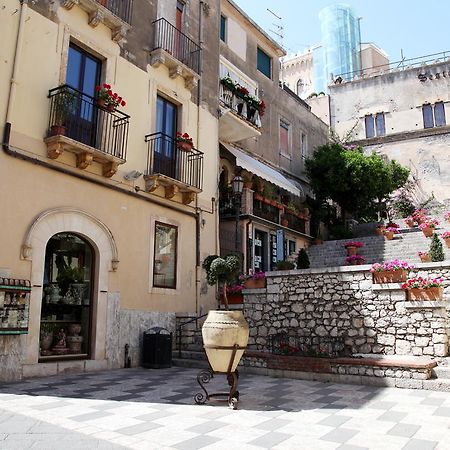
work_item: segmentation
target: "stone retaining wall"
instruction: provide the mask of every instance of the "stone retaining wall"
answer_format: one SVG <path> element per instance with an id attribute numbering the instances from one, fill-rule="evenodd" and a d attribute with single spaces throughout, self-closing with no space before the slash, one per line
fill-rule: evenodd
<path id="1" fill-rule="evenodd" d="M 404 290 L 399 289 L 399 285 L 373 285 L 369 266 L 341 267 L 267 273 L 267 289 L 245 290 L 244 313 L 250 327 L 249 348 L 253 350 L 270 351 L 270 336 L 282 332 L 295 333 L 300 336 L 307 336 L 321 338 L 335 338 L 344 337 L 346 347 L 349 353 L 428 356 L 442 357 L 448 355 L 449 334 L 447 301 L 437 302 L 407 302 Z M 410 274 L 428 277 L 442 276 L 446 280 L 444 292 L 450 293 L 450 264 L 437 263 L 419 264 L 418 269 Z"/>

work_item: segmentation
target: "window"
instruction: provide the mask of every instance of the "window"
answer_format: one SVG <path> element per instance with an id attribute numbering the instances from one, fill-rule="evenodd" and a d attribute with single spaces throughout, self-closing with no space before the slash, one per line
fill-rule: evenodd
<path id="1" fill-rule="evenodd" d="M 444 102 L 438 102 L 433 105 L 429 104 L 423 105 L 422 110 L 423 116 L 424 128 L 430 128 L 442 126 L 446 125 Z"/>
<path id="2" fill-rule="evenodd" d="M 371 115 L 365 115 L 365 124 L 366 138 L 371 138 L 377 136 L 383 136 L 386 134 L 385 129 L 385 117 L 384 113 L 379 113 Z"/>
<path id="3" fill-rule="evenodd" d="M 296 88 L 296 92 L 299 97 L 302 97 L 303 93 L 304 95 L 305 88 L 305 84 L 303 80 L 301 79 L 300 78 L 297 82 Z"/>
<path id="4" fill-rule="evenodd" d="M 258 47 L 257 52 L 257 68 L 258 70 L 269 78 L 272 78 L 272 61 L 270 56 Z"/>
<path id="5" fill-rule="evenodd" d="M 307 155 L 307 138 L 306 134 L 302 133 L 301 134 L 301 157 L 302 159 L 306 159 Z"/>
<path id="6" fill-rule="evenodd" d="M 222 14 L 221 16 L 220 29 L 220 39 L 224 42 L 226 42 L 226 16 L 225 18 Z"/>
<path id="7" fill-rule="evenodd" d="M 280 119 L 279 135 L 280 143 L 280 153 L 287 155 L 289 154 L 289 124 L 285 121 L 282 119 Z"/>
<path id="8" fill-rule="evenodd" d="M 288 252 L 288 256 L 295 254 L 296 250 L 296 241 L 288 239 L 287 242 Z"/>
<path id="9" fill-rule="evenodd" d="M 175 289 L 176 285 L 177 248 L 177 227 L 159 222 L 155 222 L 154 252 L 153 271 L 153 286 L 157 287 Z"/>

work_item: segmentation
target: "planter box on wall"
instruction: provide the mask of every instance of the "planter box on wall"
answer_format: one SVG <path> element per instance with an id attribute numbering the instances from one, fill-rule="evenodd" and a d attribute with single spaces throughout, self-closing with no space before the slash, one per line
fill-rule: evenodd
<path id="1" fill-rule="evenodd" d="M 266 286 L 266 280 L 265 278 L 261 278 L 259 279 L 249 279 L 245 280 L 244 285 L 245 288 L 248 289 L 252 289 L 265 288 Z"/>
<path id="2" fill-rule="evenodd" d="M 243 294 L 241 293 L 237 294 L 229 294 L 227 295 L 228 303 L 229 305 L 234 304 L 243 304 Z M 221 304 L 224 304 L 223 298 L 221 295 Z"/>
<path id="3" fill-rule="evenodd" d="M 381 271 L 373 273 L 373 283 L 394 283 L 405 282 L 407 278 L 407 270 L 397 270 L 395 271 Z"/>
<path id="4" fill-rule="evenodd" d="M 443 287 L 433 287 L 426 289 L 416 288 L 407 290 L 407 299 L 411 301 L 420 300 L 428 300 L 432 301 L 437 300 L 441 300 L 443 295 Z"/>

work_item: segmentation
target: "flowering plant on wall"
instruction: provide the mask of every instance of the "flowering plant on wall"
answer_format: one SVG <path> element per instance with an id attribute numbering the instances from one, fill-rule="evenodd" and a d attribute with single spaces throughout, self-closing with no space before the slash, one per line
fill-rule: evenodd
<path id="1" fill-rule="evenodd" d="M 401 285 L 401 288 L 406 290 L 409 289 L 427 289 L 435 287 L 442 287 L 444 279 L 442 278 L 431 278 L 415 277 L 409 279 Z"/>
<path id="2" fill-rule="evenodd" d="M 259 280 L 267 278 L 265 272 L 261 272 L 263 271 L 259 272 L 255 272 L 252 274 L 247 274 L 249 275 L 243 274 L 242 273 L 239 277 L 239 280 L 242 281 L 249 280 L 247 279 Z"/>
<path id="3" fill-rule="evenodd" d="M 439 225 L 439 221 L 436 219 L 434 219 L 427 217 L 420 223 L 419 228 L 422 230 L 426 228 L 430 228 L 432 229 L 436 228 L 437 225 Z"/>
<path id="4" fill-rule="evenodd" d="M 450 212 L 446 212 L 444 215 L 445 220 L 450 221 Z"/>
<path id="5" fill-rule="evenodd" d="M 363 256 L 359 255 L 351 255 L 346 258 L 346 262 L 352 265 L 357 264 L 362 264 L 365 262 L 365 258 Z"/>
<path id="6" fill-rule="evenodd" d="M 177 132 L 176 135 L 176 141 L 179 142 L 184 142 L 192 145 L 193 144 L 193 140 L 192 139 L 189 135 L 190 134 L 186 133 Z"/>
<path id="7" fill-rule="evenodd" d="M 400 232 L 398 228 L 399 227 L 388 227 L 383 231 L 386 232 L 391 232 L 395 234 L 399 234 Z"/>
<path id="8" fill-rule="evenodd" d="M 414 266 L 410 264 L 406 261 L 396 259 L 394 260 L 381 263 L 382 264 L 378 263 L 373 264 L 371 269 L 370 270 L 372 273 L 384 271 L 392 271 L 405 270 L 409 270 L 414 268 Z"/>
<path id="9" fill-rule="evenodd" d="M 344 248 L 350 247 L 354 247 L 359 248 L 363 247 L 364 244 L 362 242 L 358 241 L 352 241 L 343 244 Z"/>
<path id="10" fill-rule="evenodd" d="M 447 231 L 443 233 L 442 232 L 441 237 L 444 239 L 449 239 L 450 237 L 450 232 Z"/>
<path id="11" fill-rule="evenodd" d="M 104 102 L 106 106 L 110 106 L 114 107 L 122 106 L 122 107 L 126 106 L 126 102 L 116 93 L 111 90 L 111 85 L 107 84 L 106 82 L 101 85 L 96 85 L 95 89 L 97 93 L 97 99 Z"/>

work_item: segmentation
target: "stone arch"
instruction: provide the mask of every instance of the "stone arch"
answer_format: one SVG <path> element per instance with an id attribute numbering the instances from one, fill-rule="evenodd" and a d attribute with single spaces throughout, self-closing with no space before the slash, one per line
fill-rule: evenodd
<path id="1" fill-rule="evenodd" d="M 29 329 L 26 364 L 36 364 L 38 360 L 39 348 L 39 336 L 45 252 L 49 239 L 56 234 L 63 232 L 70 232 L 75 233 L 85 238 L 92 244 L 96 256 L 95 292 L 94 327 L 92 358 L 98 360 L 106 359 L 106 344 L 105 340 L 107 309 L 107 298 L 109 279 L 108 272 L 117 270 L 119 261 L 117 247 L 113 235 L 106 225 L 90 213 L 73 207 L 59 207 L 44 211 L 37 216 L 26 232 L 22 246 L 21 255 L 23 259 L 31 261 L 31 282 L 33 287 L 31 293 Z"/>

